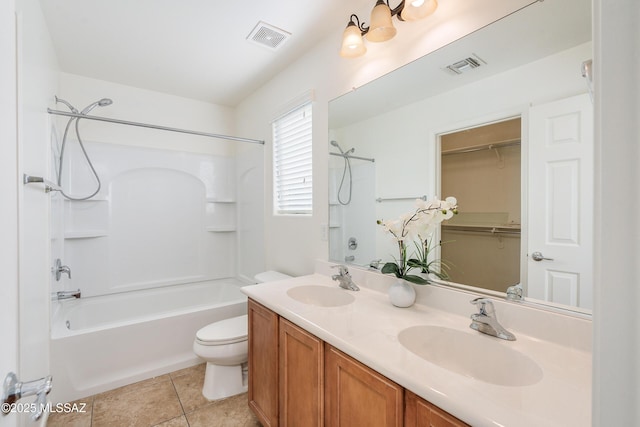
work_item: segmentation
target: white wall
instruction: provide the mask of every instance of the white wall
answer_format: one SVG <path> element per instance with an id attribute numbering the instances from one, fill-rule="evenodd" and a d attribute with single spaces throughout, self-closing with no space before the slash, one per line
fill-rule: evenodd
<path id="1" fill-rule="evenodd" d="M 0 116 L 2 120 L 0 127 L 0 161 L 0 195 L 4 201 L 0 205 L 0 269 L 3 273 L 3 281 L 0 285 L 0 326 L 0 340 L 3 344 L 3 349 L 0 353 L 0 374 L 3 378 L 10 372 L 17 372 L 18 364 L 18 253 L 18 215 L 16 206 L 18 182 L 16 158 L 17 154 L 17 133 L 16 125 L 17 117 L 15 92 L 16 84 L 16 54 L 15 0 L 0 2 L 0 93 L 5 94 L 0 100 Z M 16 414 L 7 414 L 0 422 L 3 427 L 15 427 L 18 421 Z"/>
<path id="2" fill-rule="evenodd" d="M 637 82 L 640 71 L 640 3 L 636 0 L 622 0 L 616 1 L 594 0 L 594 61 L 596 145 L 596 206 L 594 324 L 594 341 L 593 426 L 640 426 L 640 311 L 639 265 L 640 243 L 640 174 L 638 166 L 640 162 L 640 87 Z"/>
<path id="3" fill-rule="evenodd" d="M 20 287 L 19 298 L 20 346 L 19 344 L 21 380 L 33 380 L 49 374 L 49 285 L 51 274 L 49 243 L 50 198 L 39 184 L 18 187 L 19 231 L 19 275 Z M 50 124 L 46 111 L 57 88 L 58 64 L 38 0 L 21 0 L 16 3 L 18 14 L 18 135 L 19 139 L 18 170 L 19 178 L 24 173 L 45 177 L 49 176 L 50 164 L 49 152 Z"/>
<path id="4" fill-rule="evenodd" d="M 328 252 L 328 243 L 323 230 L 328 222 L 328 101 L 339 96 L 469 33 L 532 2 L 525 0 L 507 2 L 491 1 L 480 13 L 467 11 L 460 5 L 461 13 L 456 20 L 440 23 L 430 32 L 424 27 L 400 23 L 398 34 L 392 41 L 377 45 L 369 44 L 369 52 L 363 57 L 351 60 L 341 58 L 338 54 L 343 27 L 337 27 L 334 34 L 249 97 L 237 109 L 237 130 L 246 136 L 267 140 L 265 155 L 265 186 L 266 190 L 265 223 L 266 267 L 298 276 L 312 272 L 316 258 L 326 259 Z M 312 89 L 316 95 L 313 107 L 313 160 L 314 176 L 313 203 L 314 214 L 310 217 L 274 216 L 272 204 L 272 167 L 271 132 L 270 123 L 289 101 Z M 360 16 L 367 16 L 369 10 L 357 11 Z"/>

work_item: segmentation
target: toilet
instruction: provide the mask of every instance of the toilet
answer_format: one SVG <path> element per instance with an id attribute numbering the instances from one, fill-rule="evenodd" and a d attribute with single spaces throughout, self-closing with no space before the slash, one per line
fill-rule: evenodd
<path id="1" fill-rule="evenodd" d="M 247 391 L 248 331 L 248 315 L 242 315 L 212 323 L 198 330 L 193 345 L 193 351 L 197 356 L 206 361 L 206 369 L 202 395 L 209 400 L 216 400 L 242 393 Z M 261 283 L 291 278 L 292 277 L 275 271 L 266 271 L 253 276 L 256 282 Z"/>

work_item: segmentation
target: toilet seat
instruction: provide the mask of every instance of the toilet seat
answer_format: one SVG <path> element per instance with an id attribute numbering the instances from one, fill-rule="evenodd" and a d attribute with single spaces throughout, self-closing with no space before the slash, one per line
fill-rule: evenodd
<path id="1" fill-rule="evenodd" d="M 248 331 L 247 327 L 248 319 L 248 314 L 236 317 L 230 318 L 210 324 L 197 331 L 196 336 L 196 342 L 202 345 L 209 346 L 213 346 L 237 343 L 248 340 Z"/>

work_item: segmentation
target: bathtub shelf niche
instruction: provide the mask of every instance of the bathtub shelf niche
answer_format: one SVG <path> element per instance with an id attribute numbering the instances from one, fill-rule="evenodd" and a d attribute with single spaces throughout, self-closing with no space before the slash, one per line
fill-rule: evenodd
<path id="1" fill-rule="evenodd" d="M 80 231 L 67 231 L 63 234 L 65 239 L 85 239 L 90 238 L 107 237 L 109 233 L 107 230 L 82 230 Z"/>
<path id="2" fill-rule="evenodd" d="M 209 203 L 215 203 L 228 204 L 232 204 L 236 203 L 236 201 L 232 199 L 228 199 L 212 198 L 206 198 L 206 202 Z"/>

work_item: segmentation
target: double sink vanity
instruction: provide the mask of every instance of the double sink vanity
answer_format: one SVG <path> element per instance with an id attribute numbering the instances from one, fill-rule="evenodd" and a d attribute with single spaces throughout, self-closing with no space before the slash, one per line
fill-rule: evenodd
<path id="1" fill-rule="evenodd" d="M 475 426 L 589 426 L 591 421 L 591 319 L 540 309 L 520 303 L 493 300 L 501 325 L 515 336 L 514 342 L 498 338 L 470 329 L 471 317 L 479 308 L 469 303 L 479 295 L 436 285 L 417 286 L 417 303 L 409 308 L 396 308 L 389 302 L 386 291 L 395 278 L 364 270 L 352 271 L 353 279 L 361 291 L 344 290 L 331 279 L 331 264 L 318 261 L 316 274 L 242 288 L 249 298 L 249 404 L 264 426 L 286 425 Z"/>

